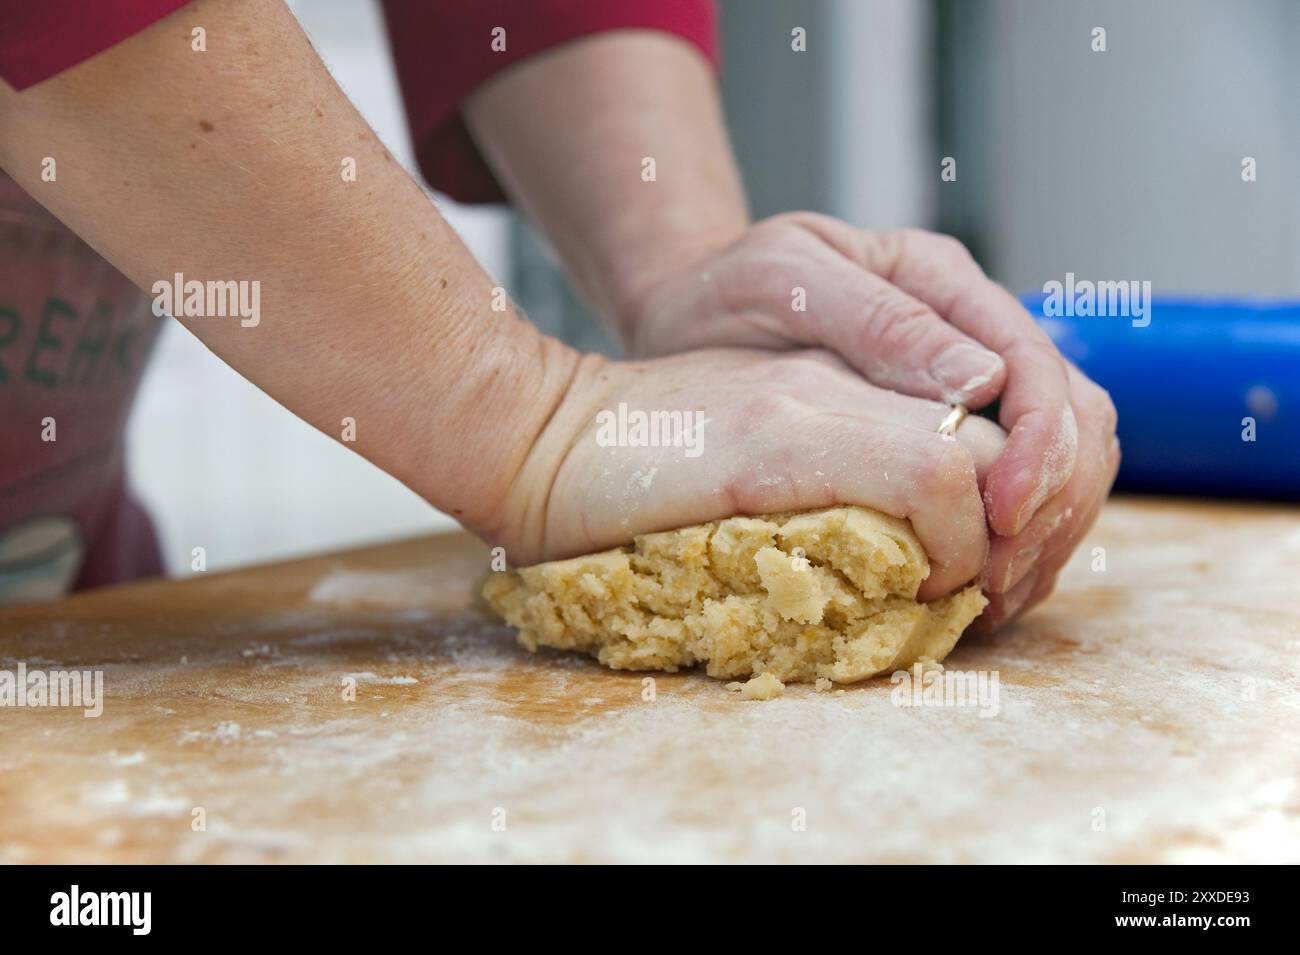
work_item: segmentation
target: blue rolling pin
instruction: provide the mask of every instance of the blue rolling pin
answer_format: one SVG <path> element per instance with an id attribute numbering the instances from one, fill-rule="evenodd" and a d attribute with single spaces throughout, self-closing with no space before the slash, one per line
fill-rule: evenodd
<path id="1" fill-rule="evenodd" d="M 1122 461 L 1116 487 L 1125 490 L 1250 498 L 1300 500 L 1300 302 L 1254 302 L 1226 299 L 1154 298 L 1142 319 L 1115 314 L 1063 315 L 1060 300 L 1035 291 L 1021 299 L 1066 356 L 1110 393 L 1118 411 Z"/>

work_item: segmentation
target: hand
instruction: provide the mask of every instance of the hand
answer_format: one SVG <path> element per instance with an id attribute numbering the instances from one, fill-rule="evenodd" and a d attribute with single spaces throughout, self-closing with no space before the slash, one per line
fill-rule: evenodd
<path id="1" fill-rule="evenodd" d="M 1120 464 L 1120 446 L 1115 434 L 1116 416 L 1108 395 L 1070 364 L 1068 368 L 1072 404 L 1081 423 L 1077 464 L 1071 479 L 1062 490 L 1047 502 L 1018 536 L 1008 537 L 993 535 L 985 590 L 991 602 L 978 620 L 978 629 L 989 631 L 997 629 L 1050 596 L 1061 568 L 1095 521 L 1113 483 Z"/>
<path id="2" fill-rule="evenodd" d="M 1095 515 L 1088 505 L 1105 499 L 1114 471 L 1103 465 L 1114 433 L 1114 410 L 1105 394 L 1072 369 L 1013 296 L 987 278 L 958 241 L 914 229 L 882 234 L 860 231 L 832 218 L 807 212 L 778 216 L 751 227 L 729 246 L 692 256 L 689 262 L 640 281 L 626 326 L 633 354 L 652 355 L 726 344 L 773 348 L 825 347 L 833 350 L 872 383 L 909 394 L 979 408 L 1001 393 L 1000 421 L 1010 434 L 1005 449 L 990 470 L 984 497 L 990 527 L 999 540 L 988 575 L 991 594 L 1013 587 L 1048 550 L 1040 550 L 1042 530 L 1025 533 L 1050 500 L 1049 520 L 1060 520 L 1051 539 L 1078 541 Z M 1081 423 L 1094 461 L 1075 479 Z M 806 312 L 793 308 L 796 287 L 805 290 Z M 1063 488 L 1073 485 L 1069 497 L 1056 501 Z"/>
<path id="3" fill-rule="evenodd" d="M 637 534 L 745 514 L 811 509 L 845 503 L 865 505 L 909 520 L 930 557 L 931 572 L 919 596 L 931 600 L 972 580 L 986 563 L 988 541 L 980 482 L 1000 453 L 1006 435 L 993 422 L 971 417 L 958 430 L 958 440 L 945 439 L 935 431 L 948 409 L 939 403 L 904 396 L 872 385 L 829 352 L 806 351 L 778 354 L 757 350 L 703 350 L 653 361 L 612 363 L 591 355 L 583 359 L 559 408 L 535 441 L 500 510 L 501 520 L 482 534 L 492 543 L 505 545 L 508 560 L 519 565 L 626 544 Z M 621 402 L 631 411 L 681 411 L 704 416 L 697 457 L 682 447 L 612 447 L 601 445 L 597 414 L 617 410 Z"/>

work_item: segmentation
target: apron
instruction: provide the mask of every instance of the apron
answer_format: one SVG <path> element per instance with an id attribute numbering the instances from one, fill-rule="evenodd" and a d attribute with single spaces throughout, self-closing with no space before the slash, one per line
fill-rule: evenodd
<path id="1" fill-rule="evenodd" d="M 161 574 L 162 565 L 151 521 L 126 489 L 124 425 L 162 321 L 151 311 L 151 300 L 5 175 L 0 172 L 0 604 L 55 598 L 71 590 Z"/>

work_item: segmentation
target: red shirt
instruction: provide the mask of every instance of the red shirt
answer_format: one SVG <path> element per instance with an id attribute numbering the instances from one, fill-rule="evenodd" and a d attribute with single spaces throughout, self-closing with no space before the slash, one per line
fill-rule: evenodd
<path id="1" fill-rule="evenodd" d="M 92 586 L 160 573 L 161 564 L 148 518 L 132 500 L 125 487 L 123 426 L 159 324 L 149 310 L 149 299 L 4 176 L 0 174 L 0 409 L 0 603 L 53 596 L 73 586 Z M 505 198 L 469 136 L 460 114 L 460 105 L 479 84 L 517 61 L 575 38 L 615 28 L 657 29 L 680 35 L 715 60 L 715 15 L 711 0 L 383 0 L 390 38 L 420 169 L 431 186 L 463 202 L 497 201 Z M 105 50 L 186 5 L 187 0 L 0 0 L 0 78 L 18 91 L 33 86 Z M 504 29 L 505 50 L 492 48 L 495 29 Z M 50 441 L 45 419 L 53 419 L 58 439 Z"/>
<path id="2" fill-rule="evenodd" d="M 464 203 L 502 201 L 504 196 L 470 138 L 458 111 L 465 98 L 493 74 L 529 56 L 582 36 L 613 29 L 655 29 L 675 34 L 697 46 L 711 61 L 716 62 L 716 15 L 712 0 L 381 0 L 421 173 L 432 187 Z M 18 91 L 41 82 L 110 47 L 187 4 L 190 0 L 0 0 L 0 76 Z M 493 50 L 494 29 L 504 29 L 505 50 Z"/>

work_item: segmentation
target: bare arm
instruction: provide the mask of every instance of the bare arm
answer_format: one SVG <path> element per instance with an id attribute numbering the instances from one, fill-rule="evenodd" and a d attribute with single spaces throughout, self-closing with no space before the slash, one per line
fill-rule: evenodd
<path id="1" fill-rule="evenodd" d="M 338 438 L 344 416 L 357 420 L 356 450 L 474 529 L 490 533 L 499 520 L 505 491 L 574 373 L 578 356 L 509 313 L 491 311 L 492 283 L 414 182 L 399 168 L 330 77 L 289 11 L 280 3 L 200 0 L 91 60 L 18 95 L 0 82 L 0 166 L 143 289 L 181 272 L 186 279 L 259 281 L 261 322 L 244 328 L 237 318 L 185 318 L 184 323 L 227 363 L 322 431 Z M 191 51 L 190 30 L 206 29 L 208 52 Z M 45 183 L 40 176 L 44 157 L 56 159 L 57 180 Z M 356 159 L 356 182 L 343 181 L 344 157 Z M 492 420 L 509 421 L 510 427 L 483 427 Z"/>
<path id="2" fill-rule="evenodd" d="M 923 596 L 937 596 L 975 577 L 988 546 L 977 482 L 998 436 L 967 429 L 968 446 L 944 441 L 933 429 L 941 409 L 871 387 L 826 354 L 783 356 L 732 348 L 625 364 L 576 354 L 506 312 L 491 311 L 492 285 L 413 182 L 393 163 L 325 71 L 286 8 L 261 0 L 200 0 L 100 56 L 21 94 L 0 88 L 0 165 L 127 275 L 146 289 L 180 271 L 188 279 L 261 282 L 260 323 L 246 329 L 234 318 L 196 317 L 185 322 L 216 353 L 272 396 L 330 435 L 345 416 L 357 419 L 359 451 L 524 564 L 627 542 L 634 534 L 730 516 L 858 503 L 911 519 L 932 560 Z M 605 443 L 595 421 L 621 404 L 638 409 L 673 409 L 708 419 L 707 449 Z M 608 234 L 624 251 L 637 248 L 649 209 L 610 218 Z M 683 200 L 656 224 L 656 231 L 716 222 Z M 572 214 L 588 226 L 607 227 L 598 207 L 583 207 Z M 210 53 L 191 52 L 190 28 L 204 26 Z M 58 180 L 43 183 L 39 169 L 47 155 L 58 160 Z M 339 175 L 346 157 L 357 159 L 356 183 Z M 643 254 L 668 250 L 655 230 Z M 596 254 L 587 267 L 590 281 L 607 262 Z"/>
<path id="3" fill-rule="evenodd" d="M 467 102 L 464 114 L 478 143 L 512 198 L 540 225 L 557 248 L 575 284 L 603 321 L 627 340 L 634 334 L 639 304 L 654 279 L 736 239 L 750 223 L 744 193 L 727 138 L 711 68 L 702 53 L 681 39 L 653 31 L 616 31 L 578 40 L 524 61 L 485 84 Z M 645 160 L 654 160 L 654 181 L 642 176 Z"/>

